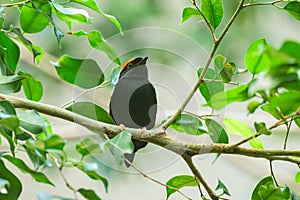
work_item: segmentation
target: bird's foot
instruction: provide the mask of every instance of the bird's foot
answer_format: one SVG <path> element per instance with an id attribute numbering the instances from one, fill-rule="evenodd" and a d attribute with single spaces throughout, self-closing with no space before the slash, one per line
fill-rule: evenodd
<path id="1" fill-rule="evenodd" d="M 125 129 L 126 128 L 124 124 L 120 124 L 119 126 L 121 131 L 124 131 Z"/>
<path id="2" fill-rule="evenodd" d="M 147 130 L 146 127 L 143 127 L 141 130 L 141 135 L 143 138 Z"/>

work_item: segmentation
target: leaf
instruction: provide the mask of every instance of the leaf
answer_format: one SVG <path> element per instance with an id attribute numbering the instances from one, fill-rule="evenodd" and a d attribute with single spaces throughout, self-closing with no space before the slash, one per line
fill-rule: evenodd
<path id="1" fill-rule="evenodd" d="M 86 89 L 92 88 L 101 84 L 104 80 L 104 75 L 102 71 L 98 65 L 95 60 L 89 59 L 79 59 L 73 58 L 67 55 L 63 55 L 56 63 L 53 63 L 58 74 L 62 80 Z"/>
<path id="2" fill-rule="evenodd" d="M 50 194 L 42 192 L 37 192 L 37 196 L 38 200 L 74 200 L 72 199 L 66 198 Z"/>
<path id="3" fill-rule="evenodd" d="M 249 103 L 247 107 L 248 112 L 250 113 L 254 113 L 257 108 L 261 105 L 262 105 L 262 102 L 257 101 L 253 101 Z"/>
<path id="4" fill-rule="evenodd" d="M 221 109 L 225 107 L 227 105 L 234 102 L 242 102 L 247 100 L 251 98 L 254 95 L 250 96 L 248 94 L 248 85 L 246 84 L 244 85 L 242 85 L 236 88 L 230 89 L 226 91 L 217 93 L 214 95 L 213 95 L 211 99 L 212 103 L 212 107 L 216 109 Z"/>
<path id="5" fill-rule="evenodd" d="M 6 128 L 7 129 L 11 131 L 15 131 L 19 126 L 19 120 L 17 116 L 13 115 L 7 114 L 0 112 L 1 126 Z"/>
<path id="6" fill-rule="evenodd" d="M 103 52 L 109 57 L 109 59 L 119 65 L 121 65 L 121 62 L 119 57 L 117 53 L 113 47 L 104 39 L 99 31 L 95 30 L 89 31 L 91 32 L 86 32 L 82 30 L 76 32 L 74 32 L 71 34 L 78 37 L 82 36 L 86 36 L 88 39 L 89 43 L 93 48 Z"/>
<path id="7" fill-rule="evenodd" d="M 11 72 L 15 72 L 16 71 L 17 65 L 20 55 L 20 51 L 18 46 L 8 37 L 2 32 L 0 32 L 0 47 L 2 47 L 5 51 L 3 56 L 1 54 L 1 50 L 0 53 L 0 57 L 3 57 L 4 59 L 4 60 L 8 67 Z"/>
<path id="8" fill-rule="evenodd" d="M 204 76 L 204 78 L 212 81 L 207 81 L 203 82 L 199 87 L 200 92 L 206 101 L 209 106 L 212 107 L 211 99 L 213 95 L 214 95 L 220 92 L 224 91 L 224 84 L 220 82 L 214 82 L 213 80 L 215 80 L 216 78 L 216 74 L 214 70 L 210 68 L 208 68 Z M 198 73 L 198 77 L 200 76 L 203 70 L 203 68 L 199 68 Z M 218 78 L 217 78 L 218 81 L 220 79 Z"/>
<path id="9" fill-rule="evenodd" d="M 50 24 L 52 24 L 54 29 L 54 33 L 56 37 L 57 41 L 59 47 L 61 48 L 61 41 L 63 36 L 64 38 L 64 34 L 62 30 L 53 22 Z"/>
<path id="10" fill-rule="evenodd" d="M 36 59 L 38 64 L 40 63 L 42 58 L 43 58 L 44 54 L 44 52 L 42 48 L 38 46 L 37 46 L 31 42 L 31 41 L 26 38 L 25 37 L 19 28 L 13 27 L 11 24 L 10 31 L 16 34 L 17 35 L 16 39 L 20 42 L 33 54 L 34 60 Z"/>
<path id="11" fill-rule="evenodd" d="M 87 189 L 80 188 L 79 190 L 78 188 L 78 192 L 84 197 L 88 200 L 101 200 L 95 192 L 95 191 Z"/>
<path id="12" fill-rule="evenodd" d="M 204 15 L 208 21 L 211 26 L 215 29 L 219 26 L 222 20 L 223 16 L 223 5 L 222 0 L 202 0 L 201 3 L 201 9 Z"/>
<path id="13" fill-rule="evenodd" d="M 167 181 L 166 185 L 174 188 L 179 189 L 183 187 L 192 186 L 198 186 L 199 184 L 195 177 L 187 175 L 178 175 L 173 177 Z M 176 190 L 166 187 L 167 196 L 166 199 L 169 199 L 170 195 L 176 192 Z"/>
<path id="14" fill-rule="evenodd" d="M 111 75 L 111 83 L 114 85 L 116 85 L 118 82 L 121 70 L 120 66 L 117 66 L 113 68 Z"/>
<path id="15" fill-rule="evenodd" d="M 50 3 L 46 2 L 41 3 L 41 2 L 36 1 L 30 5 L 29 3 L 28 3 L 23 6 L 22 7 L 20 15 L 20 24 L 23 31 L 29 33 L 36 33 L 40 32 L 45 29 L 45 27 L 49 24 L 50 20 L 47 16 L 51 16 L 52 15 L 51 8 L 52 10 Z"/>
<path id="16" fill-rule="evenodd" d="M 37 80 L 28 73 L 20 72 L 17 74 L 23 77 L 26 77 L 22 80 L 22 84 L 24 91 L 25 95 L 29 100 L 38 101 L 42 98 L 43 94 L 43 88 L 41 82 Z"/>
<path id="17" fill-rule="evenodd" d="M 0 199 L 15 200 L 17 200 L 19 197 L 22 191 L 22 185 L 19 179 L 8 169 L 6 167 L 3 161 L 0 158 L 0 178 L 3 179 L 7 180 L 9 183 L 9 187 L 6 187 L 7 194 L 0 193 Z"/>
<path id="18" fill-rule="evenodd" d="M 98 165 L 95 163 L 90 163 L 84 162 L 86 163 L 76 165 L 76 167 L 90 177 L 91 179 L 96 180 L 100 180 L 104 185 L 106 192 L 108 191 L 108 181 L 98 173 Z"/>
<path id="19" fill-rule="evenodd" d="M 28 131 L 34 134 L 39 134 L 43 132 L 46 124 L 46 121 L 40 117 L 40 116 L 36 111 L 32 110 L 27 110 L 17 109 L 17 116 L 19 117 L 20 121 L 20 126 L 27 130 Z"/>
<path id="20" fill-rule="evenodd" d="M 274 109 L 279 108 L 280 110 L 285 116 L 293 113 L 297 111 L 300 107 L 300 92 L 294 91 L 288 91 L 290 92 L 285 92 L 273 98 L 271 98 L 270 102 L 270 106 L 274 108 Z"/>
<path id="21" fill-rule="evenodd" d="M 115 24 L 115 25 L 118 29 L 121 34 L 122 32 L 122 28 L 120 24 L 116 18 L 114 16 L 103 13 L 99 8 L 94 0 L 70 0 L 70 2 L 73 2 L 78 3 L 87 7 L 97 12 Z"/>
<path id="22" fill-rule="evenodd" d="M 264 104 L 266 105 L 261 106 L 261 109 L 266 112 L 270 113 L 271 115 L 277 119 L 280 119 L 281 118 L 281 114 L 279 110 L 276 108 L 275 108 L 269 104 Z"/>
<path id="23" fill-rule="evenodd" d="M 44 143 L 39 140 L 29 139 L 27 139 L 25 144 L 24 146 L 27 154 L 34 166 L 34 169 L 38 169 L 40 166 L 44 165 L 47 159 L 45 149 Z"/>
<path id="24" fill-rule="evenodd" d="M 65 109 L 92 119 L 106 123 L 113 124 L 115 124 L 114 120 L 111 117 L 107 112 L 106 110 L 105 110 L 101 107 L 93 103 L 89 102 L 76 102 Z"/>
<path id="25" fill-rule="evenodd" d="M 1 178 L 0 179 L 0 189 L 1 191 L 6 190 L 6 187 L 7 189 L 10 185 L 10 182 L 8 180 Z"/>
<path id="26" fill-rule="evenodd" d="M 0 76 L 0 93 L 7 94 L 15 93 L 19 91 L 20 91 L 22 82 L 21 82 L 24 78 L 24 77 L 16 75 L 12 75 L 14 76 Z"/>
<path id="27" fill-rule="evenodd" d="M 52 4 L 55 9 L 57 16 L 59 19 L 68 23 L 72 22 L 83 23 L 89 24 L 93 22 L 92 18 L 91 18 L 86 10 L 74 8 L 72 7 L 65 7 L 61 5 L 54 2 L 52 2 Z"/>
<path id="28" fill-rule="evenodd" d="M 297 172 L 295 176 L 295 181 L 296 183 L 300 183 L 300 172 Z"/>
<path id="29" fill-rule="evenodd" d="M 258 39 L 251 44 L 246 53 L 244 62 L 246 66 L 249 71 L 250 72 L 255 75 L 269 68 L 271 63 L 269 62 L 271 62 L 268 56 L 265 52 L 268 46 L 265 39 Z"/>
<path id="30" fill-rule="evenodd" d="M 247 138 L 255 135 L 253 131 L 250 128 L 250 127 L 243 122 L 241 121 L 229 118 L 224 118 L 224 124 L 226 128 L 227 131 L 231 134 L 239 135 L 244 137 Z M 262 149 L 263 147 L 262 141 L 257 138 L 254 138 L 249 141 L 252 147 Z"/>
<path id="31" fill-rule="evenodd" d="M 123 154 L 128 153 L 132 153 L 134 149 L 134 145 L 132 142 L 131 137 L 131 133 L 130 133 L 126 131 L 122 131 L 122 132 L 118 134 L 111 139 L 107 141 L 106 146 L 107 144 L 111 152 L 114 156 L 117 163 L 120 165 L 123 163 Z"/>
<path id="32" fill-rule="evenodd" d="M 2 29 L 4 25 L 4 20 L 5 12 L 4 7 L 0 5 L 0 29 Z"/>
<path id="33" fill-rule="evenodd" d="M 261 186 L 262 186 L 268 183 L 273 183 L 274 185 L 274 182 L 271 176 L 267 176 L 269 177 L 266 177 L 259 181 L 259 182 L 256 186 L 252 193 L 251 200 L 261 200 L 261 199 L 258 193 Z"/>
<path id="34" fill-rule="evenodd" d="M 218 185 L 217 185 L 215 190 L 221 190 L 224 192 L 221 194 L 227 194 L 225 195 L 231 196 L 228 189 L 227 188 L 224 184 L 219 178 L 218 180 Z"/>
<path id="35" fill-rule="evenodd" d="M 283 9 L 285 10 L 293 17 L 297 20 L 300 21 L 300 2 L 294 1 L 293 1 L 289 2 L 289 3 L 285 5 Z"/>
<path id="36" fill-rule="evenodd" d="M 227 62 L 225 57 L 221 55 L 217 55 L 214 60 L 214 65 L 216 76 L 217 76 L 221 75 L 222 81 L 226 83 L 230 82 L 232 78 L 232 76 L 236 74 L 236 67 L 234 63 L 233 62 L 227 63 Z"/>
<path id="37" fill-rule="evenodd" d="M 84 138 L 80 143 L 76 145 L 76 151 L 80 153 L 83 157 L 89 155 L 94 155 L 99 154 L 103 152 L 98 142 L 90 138 Z"/>
<path id="38" fill-rule="evenodd" d="M 7 155 L 3 156 L 3 158 L 4 158 L 17 167 L 21 172 L 30 174 L 32 178 L 33 178 L 38 182 L 48 184 L 54 186 L 54 184 L 48 179 L 46 175 L 40 172 L 35 171 L 29 168 L 21 159 Z"/>
<path id="39" fill-rule="evenodd" d="M 43 141 L 44 145 L 44 150 L 47 151 L 51 152 L 51 150 L 63 150 L 64 147 L 66 143 L 67 142 L 58 135 L 54 134 L 52 135 L 51 135 L 43 139 L 40 140 Z"/>
<path id="40" fill-rule="evenodd" d="M 185 7 L 182 12 L 181 20 L 180 24 L 184 23 L 187 20 L 192 17 L 196 17 L 202 19 L 202 18 L 198 10 L 194 8 L 189 7 Z"/>
<path id="41" fill-rule="evenodd" d="M 228 144 L 228 136 L 225 130 L 219 123 L 212 119 L 205 119 L 205 123 L 208 129 L 208 130 L 210 137 L 214 143 L 223 143 Z"/>
<path id="42" fill-rule="evenodd" d="M 180 114 L 176 119 L 169 127 L 177 131 L 185 133 L 192 135 L 201 135 L 207 133 L 207 129 L 206 131 L 202 123 L 199 118 L 193 115 L 187 114 Z"/>
<path id="43" fill-rule="evenodd" d="M 255 122 L 254 125 L 255 128 L 257 133 L 267 135 L 271 135 L 272 132 L 267 129 L 269 128 L 267 128 L 265 123 L 263 122 L 258 122 L 260 123 Z"/>

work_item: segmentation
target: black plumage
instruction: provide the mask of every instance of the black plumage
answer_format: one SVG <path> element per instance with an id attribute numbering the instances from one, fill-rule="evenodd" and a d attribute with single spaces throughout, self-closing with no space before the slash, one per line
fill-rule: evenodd
<path id="1" fill-rule="evenodd" d="M 157 102 L 155 89 L 148 79 L 148 71 L 146 65 L 147 57 L 143 58 L 139 57 L 138 58 L 134 58 L 123 64 L 122 69 L 119 80 L 114 89 L 113 93 L 111 97 L 110 106 L 110 114 L 116 123 L 117 124 L 122 124 L 126 126 L 132 128 L 144 128 L 150 129 L 154 127 L 155 123 L 156 116 L 157 110 Z M 132 163 L 136 152 L 141 148 L 145 147 L 147 144 L 146 142 L 132 139 L 134 146 L 134 150 L 132 154 L 125 154 L 126 159 Z M 125 162 L 126 166 L 130 166 Z"/>

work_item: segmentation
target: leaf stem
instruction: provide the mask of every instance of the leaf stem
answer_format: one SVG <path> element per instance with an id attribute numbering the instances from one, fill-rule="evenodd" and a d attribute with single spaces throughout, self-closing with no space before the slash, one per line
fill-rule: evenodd
<path id="1" fill-rule="evenodd" d="M 277 187 L 279 187 L 279 185 L 276 179 L 273 168 L 272 160 L 269 161 L 270 166 L 270 170 L 271 176 L 272 176 Z"/>
<path id="2" fill-rule="evenodd" d="M 291 127 L 293 120 L 293 116 L 292 119 L 287 126 L 287 130 L 284 142 L 283 150 L 284 149 L 285 151 L 287 147 L 287 143 L 289 135 L 291 128 Z"/>

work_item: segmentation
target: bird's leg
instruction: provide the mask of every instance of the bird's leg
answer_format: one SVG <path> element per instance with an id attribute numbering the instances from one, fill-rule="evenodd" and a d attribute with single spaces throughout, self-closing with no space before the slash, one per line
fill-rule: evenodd
<path id="1" fill-rule="evenodd" d="M 124 124 L 120 124 L 119 126 L 121 131 L 124 131 L 125 129 L 126 128 Z"/>
<path id="2" fill-rule="evenodd" d="M 143 138 L 147 130 L 146 127 L 143 127 L 141 130 L 141 134 L 142 138 Z"/>

